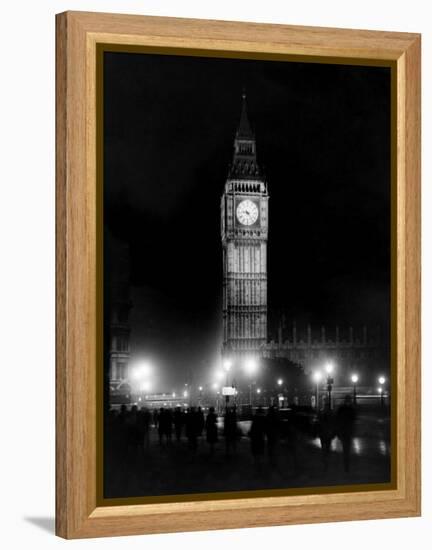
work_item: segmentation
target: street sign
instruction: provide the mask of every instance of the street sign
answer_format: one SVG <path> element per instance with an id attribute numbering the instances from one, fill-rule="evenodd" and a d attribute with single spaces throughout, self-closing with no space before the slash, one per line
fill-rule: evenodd
<path id="1" fill-rule="evenodd" d="M 234 395 L 236 394 L 236 390 L 235 388 L 230 386 L 227 386 L 222 388 L 222 395 L 225 396 L 229 396 Z"/>

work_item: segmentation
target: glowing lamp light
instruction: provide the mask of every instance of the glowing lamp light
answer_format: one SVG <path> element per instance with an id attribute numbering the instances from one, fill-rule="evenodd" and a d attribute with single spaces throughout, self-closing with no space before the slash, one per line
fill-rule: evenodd
<path id="1" fill-rule="evenodd" d="M 380 376 L 378 379 L 378 381 L 380 384 L 384 384 L 386 380 L 384 376 Z"/>
<path id="2" fill-rule="evenodd" d="M 141 384 L 141 390 L 142 392 L 146 392 L 150 391 L 150 382 L 148 381 L 146 381 Z"/>
<path id="3" fill-rule="evenodd" d="M 357 374 L 353 374 L 351 377 L 351 381 L 355 384 L 358 382 L 359 378 Z"/>
<path id="4" fill-rule="evenodd" d="M 378 393 L 381 394 L 382 394 L 383 390 L 382 387 L 379 387 L 378 389 Z"/>
<path id="5" fill-rule="evenodd" d="M 334 369 L 333 364 L 329 362 L 329 363 L 326 364 L 325 369 L 327 373 L 327 374 L 331 374 L 332 373 Z"/>
<path id="6" fill-rule="evenodd" d="M 261 393 L 261 389 L 259 388 L 257 388 L 256 392 L 257 390 L 257 394 L 260 394 Z"/>
<path id="7" fill-rule="evenodd" d="M 313 373 L 313 378 L 316 383 L 318 383 L 322 378 L 322 373 L 318 371 L 317 371 Z"/>
<path id="8" fill-rule="evenodd" d="M 231 360 L 227 359 L 225 359 L 223 363 L 223 367 L 227 372 L 231 369 L 232 365 L 232 364 Z"/>
<path id="9" fill-rule="evenodd" d="M 141 372 L 137 369 L 133 369 L 135 370 L 132 370 L 131 375 L 132 379 L 137 380 L 139 380 L 141 376 L 140 373 Z"/>
<path id="10" fill-rule="evenodd" d="M 245 371 L 250 375 L 256 372 L 258 365 L 256 360 L 252 358 L 250 358 L 246 360 L 245 363 L 244 368 L 245 366 Z"/>
<path id="11" fill-rule="evenodd" d="M 183 397 L 185 397 L 185 399 L 188 395 L 188 392 L 185 390 L 183 393 Z"/>
<path id="12" fill-rule="evenodd" d="M 149 362 L 145 361 L 138 363 L 135 367 L 132 374 L 134 379 L 141 379 L 148 376 L 151 372 L 151 366 Z"/>
<path id="13" fill-rule="evenodd" d="M 280 387 L 283 383 L 283 380 L 282 379 L 279 379 L 278 378 L 277 383 Z"/>

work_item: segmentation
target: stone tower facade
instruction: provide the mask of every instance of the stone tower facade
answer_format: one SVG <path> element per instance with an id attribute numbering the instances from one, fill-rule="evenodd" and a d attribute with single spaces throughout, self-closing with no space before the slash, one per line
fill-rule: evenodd
<path id="1" fill-rule="evenodd" d="M 221 234 L 223 254 L 223 344 L 222 353 L 224 357 L 237 358 L 261 355 L 263 348 L 267 342 L 267 268 L 268 208 L 269 197 L 266 182 L 257 163 L 255 136 L 251 128 L 247 115 L 246 94 L 243 92 L 240 122 L 235 136 L 233 159 L 229 171 L 221 201 Z"/>
<path id="2" fill-rule="evenodd" d="M 108 289 L 109 333 L 110 384 L 112 388 L 117 389 L 124 384 L 129 382 L 130 340 L 130 329 L 129 318 L 132 305 L 130 296 L 129 267 L 130 260 L 129 253 L 129 248 L 127 244 L 110 236 L 106 248 L 107 263 L 109 267 L 109 278 L 106 282 Z"/>

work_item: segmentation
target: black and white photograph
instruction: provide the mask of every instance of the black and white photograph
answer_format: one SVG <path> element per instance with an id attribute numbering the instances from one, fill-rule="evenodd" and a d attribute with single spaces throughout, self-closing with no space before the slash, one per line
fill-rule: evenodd
<path id="1" fill-rule="evenodd" d="M 390 487 L 394 475 L 392 395 L 392 142 L 391 67 L 374 64 L 344 64 L 161 53 L 113 50 L 103 52 L 102 112 L 103 280 L 103 374 L 98 382 L 103 388 L 103 498 L 109 500 L 133 498 L 212 498 L 226 494 L 241 496 L 309 491 Z"/>

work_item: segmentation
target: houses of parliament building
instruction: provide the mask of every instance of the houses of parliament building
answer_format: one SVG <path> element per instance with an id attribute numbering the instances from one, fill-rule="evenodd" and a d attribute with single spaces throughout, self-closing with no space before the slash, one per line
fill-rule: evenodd
<path id="1" fill-rule="evenodd" d="M 268 186 L 257 161 L 256 141 L 247 114 L 246 94 L 242 93 L 240 121 L 235 135 L 233 157 L 220 201 L 223 284 L 223 298 L 222 315 L 223 325 L 222 358 L 227 357 L 237 362 L 250 357 L 284 361 L 299 366 L 308 374 L 330 360 L 337 364 L 338 372 L 348 375 L 355 370 L 366 380 L 369 372 L 376 372 L 375 366 L 389 365 L 389 340 L 379 327 L 355 326 L 326 326 L 314 327 L 308 324 L 297 326 L 294 321 L 287 322 L 282 314 L 276 324 L 276 329 L 268 330 L 267 291 L 268 278 L 267 269 L 267 244 L 271 234 L 269 223 L 270 196 Z M 109 355 L 109 380 L 112 388 L 119 388 L 129 380 L 130 345 L 129 317 L 131 308 L 129 284 L 129 251 L 127 245 L 113 242 L 110 256 L 109 297 L 110 306 Z"/>
<path id="2" fill-rule="evenodd" d="M 237 362 L 249 357 L 287 360 L 302 367 L 307 374 L 327 360 L 336 361 L 340 369 L 348 373 L 354 369 L 367 377 L 367 369 L 373 370 L 375 362 L 380 365 L 388 359 L 388 350 L 379 327 L 318 327 L 305 326 L 301 332 L 293 322 L 291 331 L 288 331 L 284 319 L 280 320 L 276 338 L 269 340 L 267 322 L 267 244 L 269 236 L 269 189 L 257 161 L 256 141 L 247 114 L 246 95 L 243 91 L 240 120 L 234 141 L 233 156 L 221 200 L 221 235 L 223 258 L 223 331 L 222 357 L 229 357 Z"/>

